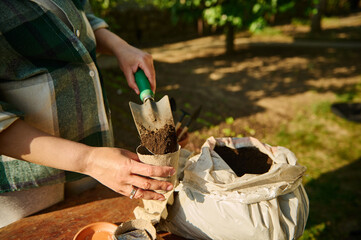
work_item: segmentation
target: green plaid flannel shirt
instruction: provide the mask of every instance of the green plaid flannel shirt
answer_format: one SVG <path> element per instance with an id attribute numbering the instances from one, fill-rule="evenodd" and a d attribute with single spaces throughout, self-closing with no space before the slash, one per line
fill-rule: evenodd
<path id="1" fill-rule="evenodd" d="M 94 146 L 112 146 L 113 140 L 109 112 L 96 63 L 95 43 L 94 30 L 108 26 L 105 22 L 91 14 L 89 10 L 89 4 L 82 0 L 42 0 L 50 2 L 56 9 L 56 14 L 48 8 L 29 0 L 0 0 L 0 132 L 4 130 L 19 118 L 39 129 L 52 135 Z M 22 190 L 49 184 L 59 183 L 80 178 L 80 174 L 66 172 L 0 155 L 0 193 L 5 192 Z M 61 18 L 59 14 L 63 14 L 65 18 Z"/>

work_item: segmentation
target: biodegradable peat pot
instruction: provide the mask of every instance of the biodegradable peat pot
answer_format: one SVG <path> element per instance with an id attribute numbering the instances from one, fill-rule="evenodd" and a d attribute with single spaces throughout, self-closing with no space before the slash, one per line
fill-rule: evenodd
<path id="1" fill-rule="evenodd" d="M 176 152 L 164 154 L 153 154 L 143 146 L 141 145 L 137 147 L 136 152 L 141 162 L 152 165 L 159 166 L 171 166 L 175 168 L 177 171 L 178 165 L 179 155 L 181 147 L 178 144 L 178 149 Z M 174 186 L 176 183 L 177 177 L 175 173 L 173 176 L 165 177 L 154 177 L 154 179 L 171 182 Z M 163 193 L 165 191 L 159 191 Z"/>
<path id="2" fill-rule="evenodd" d="M 142 200 L 144 208 L 138 207 L 133 211 L 137 219 L 142 219 L 150 221 L 154 224 L 158 223 L 162 217 L 164 220 L 168 215 L 167 204 L 172 205 L 174 202 L 173 192 L 177 184 L 177 174 L 172 175 L 174 176 L 164 177 L 154 177 L 154 179 L 171 182 L 174 186 L 173 190 L 169 191 L 157 190 L 156 192 L 160 193 L 164 195 L 165 199 L 164 201 L 154 200 Z M 178 144 L 178 150 L 175 152 L 164 154 L 159 155 L 155 155 L 148 151 L 144 146 L 139 145 L 136 150 L 138 156 L 141 162 L 152 165 L 159 166 L 171 166 L 175 168 L 177 172 L 179 156 L 181 147 Z"/>

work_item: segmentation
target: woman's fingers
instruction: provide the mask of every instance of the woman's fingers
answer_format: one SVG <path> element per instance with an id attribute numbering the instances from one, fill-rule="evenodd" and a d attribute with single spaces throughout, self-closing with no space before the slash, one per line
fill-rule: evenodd
<path id="1" fill-rule="evenodd" d="M 133 152 L 129 151 L 125 149 L 118 149 L 120 150 L 122 155 L 130 159 L 130 160 L 134 160 L 139 162 L 139 158 L 137 154 Z"/>
<path id="2" fill-rule="evenodd" d="M 142 58 L 141 63 L 139 66 L 142 68 L 150 83 L 152 91 L 155 93 L 156 89 L 156 77 L 154 65 L 152 56 L 150 54 L 146 53 L 145 53 Z"/>
<path id="3" fill-rule="evenodd" d="M 164 166 L 155 166 L 146 164 L 139 162 L 139 159 L 133 160 L 136 154 L 131 152 L 128 152 L 124 154 L 133 159 L 130 162 L 130 173 L 133 174 L 129 177 L 128 181 L 130 188 L 128 196 L 135 199 L 139 199 L 140 198 L 150 200 L 166 200 L 162 194 L 154 192 L 154 190 L 159 190 L 168 191 L 172 190 L 174 186 L 170 182 L 157 180 L 149 177 L 168 177 L 174 175 L 175 171 L 174 167 Z"/>
<path id="4" fill-rule="evenodd" d="M 148 177 L 169 177 L 174 175 L 175 171 L 174 167 L 168 166 L 157 166 L 141 163 L 137 154 L 127 150 L 121 149 L 121 154 L 126 157 L 129 158 L 130 162 L 130 173 L 132 174 L 136 174 Z"/>
<path id="5" fill-rule="evenodd" d="M 162 194 L 154 192 L 155 191 L 146 190 L 129 185 L 128 190 L 129 194 L 124 194 L 132 199 L 139 199 L 154 200 L 158 200 L 162 201 L 166 199 L 165 198 Z"/>
<path id="6" fill-rule="evenodd" d="M 167 177 L 171 176 L 175 174 L 175 170 L 173 167 L 167 166 L 155 166 L 146 164 L 136 161 L 131 161 L 130 166 L 130 171 L 132 174 L 136 174 L 148 177 Z"/>
<path id="7" fill-rule="evenodd" d="M 124 71 L 124 74 L 126 78 L 128 85 L 128 86 L 134 90 L 136 94 L 140 94 L 139 89 L 135 81 L 135 79 L 133 71 L 129 68 L 128 69 Z"/>
<path id="8" fill-rule="evenodd" d="M 173 189 L 173 185 L 170 182 L 157 180 L 136 175 L 134 175 L 129 179 L 132 185 L 145 190 L 158 190 L 169 191 Z"/>

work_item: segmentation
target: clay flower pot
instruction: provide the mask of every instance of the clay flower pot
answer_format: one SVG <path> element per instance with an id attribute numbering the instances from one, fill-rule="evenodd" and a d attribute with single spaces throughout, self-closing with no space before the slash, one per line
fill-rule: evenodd
<path id="1" fill-rule="evenodd" d="M 112 223 L 106 222 L 97 222 L 87 225 L 78 231 L 78 233 L 74 236 L 73 240 L 85 240 L 89 239 L 96 240 L 103 240 L 112 239 L 114 235 L 114 233 L 118 226 Z"/>

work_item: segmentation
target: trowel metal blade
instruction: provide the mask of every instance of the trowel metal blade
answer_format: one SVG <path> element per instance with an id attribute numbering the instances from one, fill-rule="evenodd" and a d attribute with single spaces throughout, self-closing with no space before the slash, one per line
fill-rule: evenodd
<path id="1" fill-rule="evenodd" d="M 174 126 L 173 116 L 172 114 L 168 96 L 166 94 L 160 101 L 156 102 L 149 100 L 145 101 L 145 103 L 141 105 L 131 102 L 129 102 L 130 107 L 135 124 L 139 134 L 141 134 L 142 130 L 155 131 L 163 127 L 168 124 Z"/>

